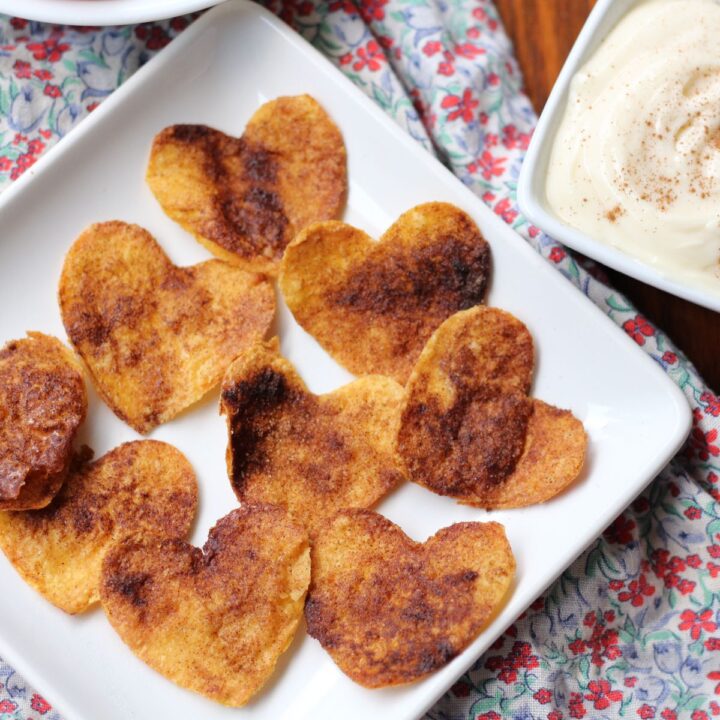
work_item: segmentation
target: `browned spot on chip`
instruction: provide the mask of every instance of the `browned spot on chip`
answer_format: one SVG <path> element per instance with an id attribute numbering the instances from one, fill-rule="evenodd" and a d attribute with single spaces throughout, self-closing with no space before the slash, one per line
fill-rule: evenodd
<path id="1" fill-rule="evenodd" d="M 430 486 L 436 493 L 458 497 L 490 489 L 506 480 L 514 470 L 524 448 L 528 419 L 532 410 L 531 400 L 516 392 L 508 393 L 495 385 L 464 384 L 457 387 L 455 400 L 449 408 L 443 407 L 433 396 L 424 396 L 414 384 L 410 389 L 411 400 L 404 406 L 398 440 L 398 451 L 405 459 L 410 477 Z"/>
<path id="2" fill-rule="evenodd" d="M 362 378 L 327 395 L 317 396 L 310 393 L 290 363 L 279 354 L 277 340 L 268 343 L 258 344 L 241 355 L 228 370 L 222 385 L 221 411 L 227 418 L 229 441 L 227 454 L 228 470 L 235 493 L 241 501 L 272 503 L 286 508 L 298 520 L 312 530 L 325 518 L 346 507 L 370 507 L 402 480 L 393 446 L 403 389 L 391 379 L 377 376 Z"/>
<path id="3" fill-rule="evenodd" d="M 444 320 L 458 311 L 480 304 L 483 300 L 490 269 L 490 250 L 478 228 L 468 215 L 455 206 L 444 203 L 426 203 L 404 213 L 376 243 L 362 231 L 340 222 L 317 223 L 303 230 L 287 249 L 281 266 L 280 285 L 288 305 L 300 324 L 314 336 L 332 356 L 355 374 L 377 373 L 393 377 L 404 384 L 427 339 Z"/>
<path id="4" fill-rule="evenodd" d="M 130 535 L 149 534 L 183 538 L 192 526 L 197 504 L 197 485 L 192 467 L 180 452 L 168 444 L 150 440 L 125 443 L 96 461 L 72 468 L 64 485 L 51 504 L 40 510 L 0 514 L 0 546 L 22 577 L 52 603 L 69 613 L 80 613 L 97 601 L 101 562 L 109 546 L 118 539 Z"/>
<path id="5" fill-rule="evenodd" d="M 312 546 L 312 579 L 305 610 L 309 635 L 318 639 L 344 673 L 360 684 L 372 688 L 412 682 L 444 666 L 472 642 L 498 608 L 508 590 L 515 572 L 515 561 L 502 526 L 496 523 L 460 523 L 441 530 L 424 544 L 414 542 L 397 526 L 382 516 L 367 510 L 345 510 L 323 526 Z"/>
<path id="6" fill-rule="evenodd" d="M 538 400 L 533 400 L 533 410 L 529 419 L 524 450 L 511 476 L 504 483 L 476 494 L 472 493 L 461 499 L 463 503 L 488 508 L 514 508 L 542 502 L 552 498 L 571 484 L 580 474 L 586 453 L 587 437 L 582 424 L 570 411 L 557 408 Z"/>
<path id="7" fill-rule="evenodd" d="M 347 191 L 346 152 L 340 132 L 320 105 L 309 95 L 282 97 L 263 105 L 250 120 L 243 136 L 239 139 L 203 125 L 176 125 L 164 129 L 155 137 L 147 173 L 147 181 L 164 210 L 219 258 L 251 270 L 275 274 L 285 247 L 299 230 L 309 223 L 337 217 L 344 205 Z"/>
<path id="8" fill-rule="evenodd" d="M 264 336 L 274 315 L 274 293 L 269 281 L 216 260 L 181 268 L 173 265 L 150 234 L 138 226 L 113 221 L 90 226 L 75 242 L 66 256 L 59 287 L 60 306 L 67 334 L 86 363 L 101 395 L 119 417 L 143 434 L 175 416 L 219 383 L 225 370 L 239 352 Z"/>
<path id="9" fill-rule="evenodd" d="M 477 307 L 457 314 L 441 325 L 426 345 L 409 379 L 397 439 L 397 448 L 413 480 L 440 494 L 454 497 L 465 503 L 487 508 L 517 507 L 545 501 L 569 485 L 581 471 L 585 455 L 586 437 L 582 424 L 568 411 L 557 409 L 527 397 L 533 370 L 533 347 L 529 333 L 523 324 L 507 312 L 493 308 Z"/>
<path id="10" fill-rule="evenodd" d="M 279 656 L 288 648 L 299 623 L 310 578 L 309 543 L 305 532 L 290 520 L 281 508 L 249 504 L 223 517 L 211 531 L 202 551 L 178 540 L 127 540 L 115 546 L 107 555 L 102 569 L 101 600 L 109 620 L 126 644 L 142 660 L 176 684 L 230 706 L 243 706 L 271 676 Z"/>
<path id="11" fill-rule="evenodd" d="M 23 510 L 43 507 L 51 501 L 65 480 L 72 453 L 72 442 L 87 413 L 87 398 L 81 367 L 74 355 L 55 338 L 39 333 L 29 333 L 27 338 L 9 342 L 0 351 L 0 510 Z"/>

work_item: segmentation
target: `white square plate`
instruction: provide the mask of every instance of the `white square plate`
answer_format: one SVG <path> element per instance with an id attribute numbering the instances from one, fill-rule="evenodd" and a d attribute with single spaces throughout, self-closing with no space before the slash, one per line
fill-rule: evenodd
<path id="1" fill-rule="evenodd" d="M 92 116 L 2 195 L 0 203 L 0 342 L 19 337 L 32 328 L 65 337 L 56 302 L 56 288 L 64 254 L 75 237 L 91 222 L 117 218 L 148 227 L 176 263 L 189 264 L 208 257 L 200 245 L 163 214 L 143 180 L 152 136 L 168 124 L 201 122 L 238 135 L 260 103 L 280 95 L 309 92 L 321 102 L 341 128 L 348 146 L 350 190 L 345 219 L 377 235 L 403 211 L 423 201 L 453 201 L 474 217 L 492 246 L 494 275 L 488 303 L 508 309 L 526 322 L 535 338 L 539 357 L 534 394 L 550 402 L 570 409 L 584 422 L 591 438 L 587 468 L 572 488 L 546 505 L 491 514 L 505 526 L 517 559 L 517 578 L 506 605 L 480 637 L 449 665 L 424 681 L 399 689 L 368 691 L 350 682 L 302 628 L 265 690 L 244 711 L 225 708 L 175 686 L 137 660 L 110 627 L 99 608 L 74 618 L 61 613 L 24 584 L 4 558 L 0 558 L 0 653 L 37 685 L 69 720 L 220 720 L 233 717 L 322 720 L 326 718 L 403 720 L 420 716 L 491 643 L 650 481 L 682 444 L 690 425 L 689 407 L 677 387 L 616 326 L 545 262 L 456 179 L 302 39 L 259 6 L 238 0 L 210 11 L 109 98 Z M 201 545 L 213 523 L 236 505 L 224 468 L 225 429 L 217 411 L 218 393 L 152 434 L 181 448 L 196 468 L 201 488 L 201 508 L 192 541 Z M 418 541 L 455 521 L 484 520 L 488 513 L 463 506 L 408 483 L 384 501 L 379 509 Z M 282 306 L 278 324 L 283 350 L 315 392 L 329 391 L 351 379 L 295 323 Z M 99 455 L 136 435 L 93 395 L 82 439 Z"/>
<path id="2" fill-rule="evenodd" d="M 556 215 L 547 201 L 546 184 L 549 163 L 556 134 L 564 117 L 571 81 L 574 76 L 592 56 L 608 34 L 629 11 L 644 0 L 598 0 L 581 31 L 558 77 L 541 115 L 523 164 L 518 184 L 518 201 L 523 214 L 532 222 L 553 238 L 609 267 L 682 298 L 720 312 L 720 288 L 715 292 L 694 287 L 651 265 L 608 244 L 593 238 L 566 223 Z"/>

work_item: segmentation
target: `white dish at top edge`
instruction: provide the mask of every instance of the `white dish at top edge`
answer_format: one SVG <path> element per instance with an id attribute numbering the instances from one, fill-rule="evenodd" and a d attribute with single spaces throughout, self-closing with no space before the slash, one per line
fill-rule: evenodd
<path id="1" fill-rule="evenodd" d="M 218 4 L 222 0 L 0 0 L 0 13 L 16 16 L 30 20 L 77 26 L 99 26 L 131 24 L 164 19 L 181 15 L 203 9 Z"/>

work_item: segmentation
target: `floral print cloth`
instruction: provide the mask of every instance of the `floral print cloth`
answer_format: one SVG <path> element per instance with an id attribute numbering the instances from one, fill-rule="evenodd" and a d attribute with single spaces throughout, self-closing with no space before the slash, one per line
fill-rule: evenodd
<path id="1" fill-rule="evenodd" d="M 502 218 L 637 342 L 683 390 L 694 412 L 694 429 L 684 449 L 650 486 L 476 664 L 426 716 L 431 720 L 464 719 L 560 720 L 566 718 L 642 718 L 705 720 L 720 713 L 720 399 L 707 388 L 690 363 L 661 331 L 636 312 L 631 303 L 608 285 L 601 267 L 581 260 L 526 222 L 514 202 L 517 178 L 536 118 L 522 87 L 520 72 L 494 6 L 487 0 L 269 0 L 266 4 L 319 49 L 420 143 L 438 156 Z M 122 28 L 65 28 L 0 17 L 0 188 L 18 177 L 142 64 L 191 21 L 192 17 Z M 0 719 L 59 718 L 53 707 L 9 667 L 0 661 Z"/>

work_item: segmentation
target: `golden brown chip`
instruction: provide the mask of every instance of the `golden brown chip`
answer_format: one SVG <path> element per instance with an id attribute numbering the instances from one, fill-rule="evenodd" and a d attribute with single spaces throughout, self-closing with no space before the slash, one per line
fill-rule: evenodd
<path id="1" fill-rule="evenodd" d="M 42 509 L 24 512 L 0 512 L 0 547 L 25 581 L 58 607 L 69 613 L 81 613 L 97 600 L 102 559 L 113 542 L 124 536 L 149 533 L 172 537 L 185 537 L 193 522 L 197 504 L 197 483 L 191 466 L 180 451 L 165 443 L 147 440 L 125 443 L 94 462 L 81 463 L 72 468 L 64 485 L 50 505 Z"/>
<path id="2" fill-rule="evenodd" d="M 45 507 L 57 493 L 66 477 L 72 454 L 72 442 L 87 413 L 87 397 L 80 363 L 70 351 L 56 338 L 39 333 L 29 333 L 27 338 L 11 341 L 0 352 L 0 510 L 22 510 Z"/>
<path id="3" fill-rule="evenodd" d="M 317 223 L 303 230 L 287 248 L 280 270 L 280 286 L 286 301 L 298 322 L 340 363 L 357 375 L 376 373 L 389 376 L 404 384 L 425 343 L 444 320 L 458 311 L 477 305 L 483 301 L 490 268 L 490 250 L 479 229 L 468 215 L 453 205 L 435 202 L 417 206 L 403 214 L 376 243 L 363 231 L 339 222 Z"/>
<path id="4" fill-rule="evenodd" d="M 567 487 L 579 474 L 583 464 L 587 440 L 583 425 L 569 411 L 557 409 L 526 396 L 531 380 L 533 365 L 532 342 L 525 326 L 508 313 L 493 308 L 477 307 L 454 315 L 437 330 L 423 351 L 408 382 L 397 440 L 397 449 L 412 479 L 435 492 L 454 497 L 465 503 L 487 508 L 519 507 L 545 501 Z"/>
<path id="5" fill-rule="evenodd" d="M 179 540 L 137 541 L 129 540 L 115 546 L 107 555 L 102 570 L 101 598 L 106 614 L 121 638 L 139 658 L 175 683 L 229 706 L 243 706 L 271 676 L 280 655 L 288 648 L 300 621 L 310 576 L 309 541 L 304 531 L 290 520 L 280 507 L 248 505 L 234 511 L 216 523 L 202 551 Z"/>
<path id="6" fill-rule="evenodd" d="M 502 525 L 495 523 L 459 523 L 443 529 L 423 544 L 414 542 L 397 526 L 382 516 L 367 510 L 350 510 L 341 512 L 324 526 L 312 546 L 312 580 L 305 609 L 308 633 L 318 639 L 344 673 L 366 687 L 374 688 L 411 682 L 441 668 L 461 652 L 476 638 L 503 601 L 514 576 L 515 562 Z"/>
<path id="7" fill-rule="evenodd" d="M 262 105 L 250 120 L 242 137 L 238 139 L 203 125 L 175 125 L 162 130 L 154 140 L 147 172 L 149 186 L 166 213 L 220 258 L 251 270 L 275 274 L 285 247 L 299 230 L 309 223 L 337 217 L 344 206 L 347 190 L 346 151 L 340 132 L 322 107 L 309 95 L 282 97 Z"/>
<path id="8" fill-rule="evenodd" d="M 100 394 L 118 416 L 143 434 L 187 408 L 220 382 L 225 369 L 242 350 L 264 336 L 274 315 L 274 290 L 267 280 L 216 260 L 182 268 L 173 265 L 150 234 L 140 227 L 117 221 L 93 225 L 77 239 L 66 256 L 59 287 L 60 304 L 65 330 L 87 365 Z"/>
<path id="9" fill-rule="evenodd" d="M 324 519 L 344 507 L 370 507 L 403 479 L 393 447 L 403 392 L 402 387 L 388 377 L 372 376 L 357 380 L 329 394 L 318 396 L 311 394 L 290 363 L 279 354 L 277 340 L 255 345 L 238 358 L 228 370 L 222 385 L 221 412 L 226 415 L 229 435 L 227 455 L 228 470 L 234 491 L 241 502 L 266 502 L 284 507 L 311 531 Z"/>

